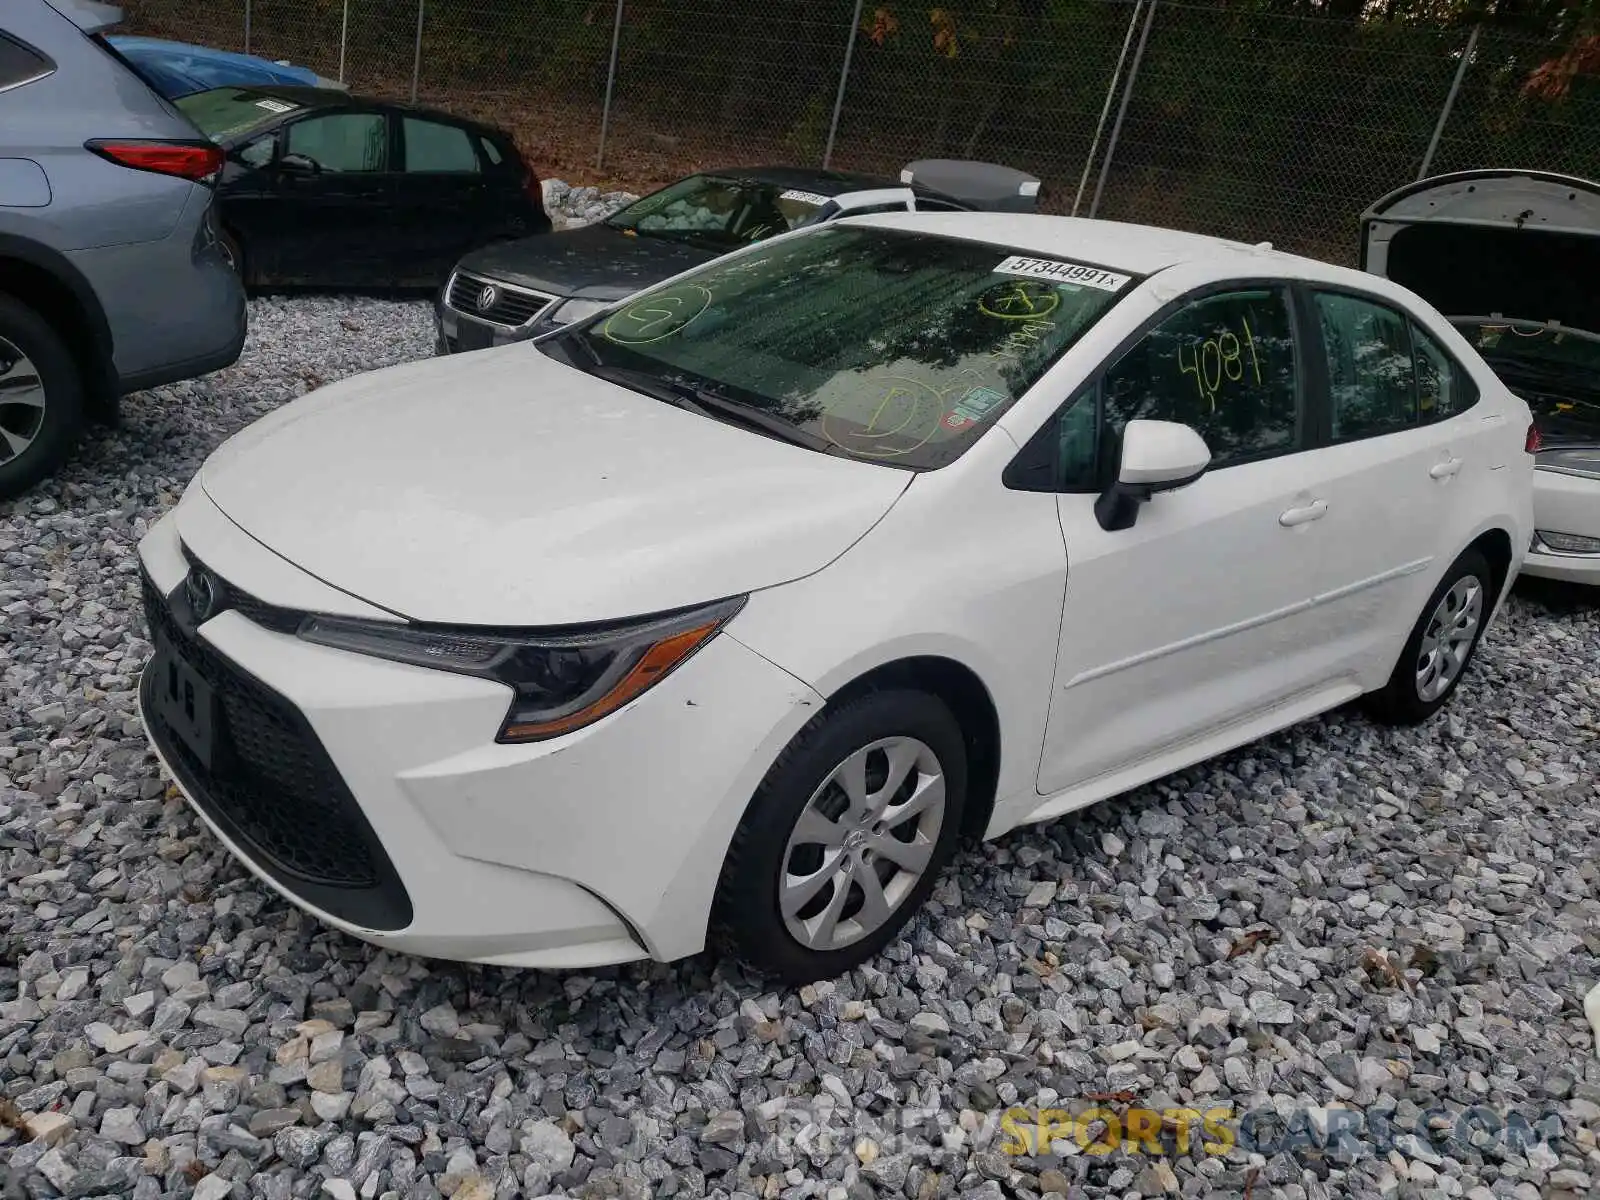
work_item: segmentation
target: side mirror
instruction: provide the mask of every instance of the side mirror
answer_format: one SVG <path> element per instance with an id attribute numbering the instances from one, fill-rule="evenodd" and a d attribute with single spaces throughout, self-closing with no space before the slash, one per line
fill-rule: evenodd
<path id="1" fill-rule="evenodd" d="M 1131 420 L 1123 431 L 1118 479 L 1096 499 L 1095 512 L 1101 526 L 1108 532 L 1131 528 L 1135 523 L 1140 505 L 1150 500 L 1156 493 L 1180 488 L 1197 480 L 1209 468 L 1211 454 L 1203 439 L 1193 428 L 1181 423 L 1150 420 Z"/>

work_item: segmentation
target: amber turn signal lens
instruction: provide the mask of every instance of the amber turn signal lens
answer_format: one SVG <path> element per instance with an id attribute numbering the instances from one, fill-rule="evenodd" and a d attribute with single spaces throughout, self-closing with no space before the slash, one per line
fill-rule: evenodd
<path id="1" fill-rule="evenodd" d="M 719 628 L 721 621 L 714 621 L 673 635 L 654 644 L 612 690 L 577 712 L 546 721 L 508 725 L 502 732 L 499 741 L 506 742 L 541 740 L 562 734 L 591 723 L 615 710 L 652 686 L 683 661 Z"/>

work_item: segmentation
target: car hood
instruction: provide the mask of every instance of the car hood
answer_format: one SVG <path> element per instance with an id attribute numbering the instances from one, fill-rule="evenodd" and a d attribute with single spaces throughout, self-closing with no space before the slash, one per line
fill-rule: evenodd
<path id="1" fill-rule="evenodd" d="M 721 252 L 668 239 L 646 236 L 632 236 L 609 226 L 598 224 L 493 244 L 466 255 L 459 263 L 459 269 L 561 297 L 581 296 L 606 301 L 618 299 L 720 256 Z"/>
<path id="2" fill-rule="evenodd" d="M 330 585 L 415 621 L 497 626 L 549 626 L 617 619 L 674 609 L 789 581 L 817 571 L 846 550 L 882 517 L 915 477 L 911 473 L 792 446 L 595 379 L 524 343 L 376 371 L 329 385 L 272 413 L 228 440 L 204 464 L 197 482 L 219 509 L 254 539 Z"/>

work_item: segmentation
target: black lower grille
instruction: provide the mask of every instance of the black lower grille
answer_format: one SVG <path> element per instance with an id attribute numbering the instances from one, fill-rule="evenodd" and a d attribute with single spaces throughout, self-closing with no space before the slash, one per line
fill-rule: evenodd
<path id="1" fill-rule="evenodd" d="M 326 912 L 369 928 L 400 929 L 411 921 L 411 906 L 405 890 L 377 838 L 313 730 L 293 704 L 207 645 L 180 616 L 185 610 L 182 588 L 165 598 L 146 575 L 143 580 L 143 601 L 153 641 L 165 641 L 211 688 L 218 699 L 209 768 L 168 725 L 153 702 L 154 677 L 148 671 L 141 687 L 141 710 L 153 737 L 197 804 L 263 869 L 284 887 Z"/>

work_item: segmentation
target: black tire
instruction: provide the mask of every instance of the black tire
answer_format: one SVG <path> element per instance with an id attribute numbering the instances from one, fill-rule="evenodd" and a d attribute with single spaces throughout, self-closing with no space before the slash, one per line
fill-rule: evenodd
<path id="1" fill-rule="evenodd" d="M 64 339 L 41 315 L 11 296 L 0 294 L 0 355 L 9 356 L 7 343 L 29 359 L 45 396 L 44 412 L 33 418 L 20 406 L 6 406 L 4 389 L 0 389 L 0 426 L 31 439 L 21 451 L 13 455 L 10 441 L 0 442 L 0 498 L 16 497 L 53 473 L 68 458 L 85 425 L 84 378 Z"/>
<path id="2" fill-rule="evenodd" d="M 734 836 L 721 873 L 712 912 L 709 942 L 713 949 L 737 958 L 759 973 L 795 984 L 837 976 L 871 958 L 888 945 L 921 907 L 957 848 L 961 834 L 967 784 L 967 759 L 962 729 L 945 704 L 926 692 L 898 689 L 868 692 L 824 712 L 807 725 L 783 751 L 758 788 Z M 780 909 L 778 884 L 791 834 L 813 794 L 845 759 L 882 738 L 907 737 L 921 741 L 936 756 L 945 785 L 944 815 L 931 855 L 919 878 L 882 925 L 848 945 L 825 952 L 805 946 L 789 931 Z"/>
<path id="3" fill-rule="evenodd" d="M 1476 549 L 1468 549 L 1452 564 L 1428 599 L 1407 640 L 1386 687 L 1367 697 L 1369 710 L 1383 723 L 1398 726 L 1417 725 L 1429 719 L 1446 704 L 1470 669 L 1485 627 L 1497 599 L 1495 576 L 1484 556 Z M 1442 600 L 1461 582 L 1474 579 L 1479 589 L 1481 611 L 1462 664 L 1440 694 L 1426 699 L 1421 693 L 1418 670 L 1424 641 Z"/>

